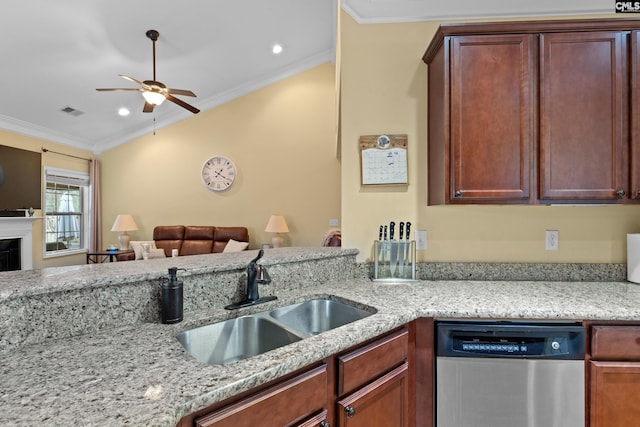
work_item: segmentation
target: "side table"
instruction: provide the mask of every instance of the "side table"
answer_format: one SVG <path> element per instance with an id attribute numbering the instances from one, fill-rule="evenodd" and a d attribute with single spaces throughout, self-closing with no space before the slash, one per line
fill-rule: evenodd
<path id="1" fill-rule="evenodd" d="M 87 264 L 96 263 L 101 263 L 107 262 L 114 262 L 117 258 L 117 256 L 122 254 L 133 253 L 133 250 L 104 250 L 106 251 L 88 252 L 87 255 Z"/>

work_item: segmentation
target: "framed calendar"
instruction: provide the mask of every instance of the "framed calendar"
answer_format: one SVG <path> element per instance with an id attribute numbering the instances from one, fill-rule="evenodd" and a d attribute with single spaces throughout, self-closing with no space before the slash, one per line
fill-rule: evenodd
<path id="1" fill-rule="evenodd" d="M 407 135 L 391 135 L 383 134 L 381 135 L 368 135 L 359 137 L 359 142 L 361 157 L 361 185 L 403 184 L 408 184 L 408 179 L 407 166 L 408 162 L 407 155 L 407 145 L 408 147 Z"/>

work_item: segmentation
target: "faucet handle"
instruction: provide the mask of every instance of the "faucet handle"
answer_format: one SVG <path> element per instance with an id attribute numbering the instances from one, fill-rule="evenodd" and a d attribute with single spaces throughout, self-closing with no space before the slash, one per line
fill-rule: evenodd
<path id="1" fill-rule="evenodd" d="M 272 281 L 268 273 L 266 268 L 262 265 L 258 265 L 258 270 L 257 277 L 256 281 L 260 284 L 268 284 Z"/>

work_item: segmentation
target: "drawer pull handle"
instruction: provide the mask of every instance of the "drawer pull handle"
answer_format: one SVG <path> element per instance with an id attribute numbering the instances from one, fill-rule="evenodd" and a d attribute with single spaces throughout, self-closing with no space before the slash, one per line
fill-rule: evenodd
<path id="1" fill-rule="evenodd" d="M 345 413 L 347 414 L 348 418 L 352 418 L 356 413 L 356 409 L 350 406 L 346 406 L 348 407 L 345 407 Z"/>

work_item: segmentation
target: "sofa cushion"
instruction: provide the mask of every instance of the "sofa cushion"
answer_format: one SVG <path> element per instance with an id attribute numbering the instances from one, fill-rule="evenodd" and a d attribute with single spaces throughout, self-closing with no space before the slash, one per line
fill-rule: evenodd
<path id="1" fill-rule="evenodd" d="M 215 227 L 211 226 L 186 226 L 184 229 L 184 240 L 214 240 L 215 231 Z"/>
<path id="2" fill-rule="evenodd" d="M 181 225 L 177 225 L 175 226 L 155 226 L 153 234 L 153 238 L 155 241 L 160 240 L 184 240 L 185 227 Z"/>
<path id="3" fill-rule="evenodd" d="M 208 254 L 212 252 L 214 235 L 214 226 L 185 226 L 184 240 L 181 249 L 179 252 L 180 255 L 187 255 Z"/>

